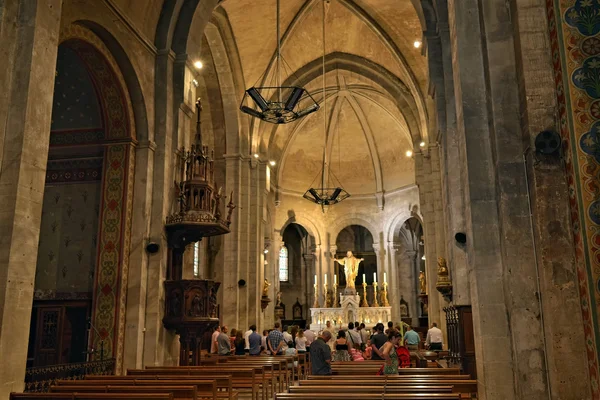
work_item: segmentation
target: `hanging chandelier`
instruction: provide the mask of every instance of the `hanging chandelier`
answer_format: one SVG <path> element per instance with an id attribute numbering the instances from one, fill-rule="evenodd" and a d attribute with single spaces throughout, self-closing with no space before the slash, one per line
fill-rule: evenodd
<path id="1" fill-rule="evenodd" d="M 342 186 L 329 167 L 327 148 L 329 133 L 327 124 L 326 90 L 325 59 L 326 55 L 325 38 L 326 6 L 325 1 L 323 1 L 323 24 L 322 28 L 323 40 L 322 72 L 323 92 L 324 122 L 324 136 L 325 140 L 323 150 L 321 181 L 320 187 L 313 186 L 319 176 L 317 176 L 308 190 L 304 193 L 303 197 L 308 200 L 321 206 L 323 213 L 326 206 L 335 205 L 351 196 Z"/>
<path id="2" fill-rule="evenodd" d="M 277 31 L 276 70 L 276 84 L 269 86 L 252 87 L 246 90 L 240 105 L 240 110 L 245 113 L 254 117 L 273 124 L 286 124 L 294 121 L 316 111 L 320 108 L 318 104 L 307 90 L 301 87 L 291 86 L 281 86 L 281 63 L 282 59 L 281 52 L 280 23 L 280 0 L 276 0 L 277 15 L 276 19 Z"/>

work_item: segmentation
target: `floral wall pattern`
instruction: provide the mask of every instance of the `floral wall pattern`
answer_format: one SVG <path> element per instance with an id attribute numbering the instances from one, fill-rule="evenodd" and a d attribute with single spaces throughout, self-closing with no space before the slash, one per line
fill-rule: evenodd
<path id="1" fill-rule="evenodd" d="M 55 297 L 64 298 L 68 293 L 72 297 L 82 297 L 85 293 L 91 299 L 96 258 L 99 206 L 101 189 L 100 176 L 95 182 L 90 182 L 62 184 L 51 184 L 46 186 L 44 197 L 36 274 L 35 289 L 37 298 L 44 298 Z"/>
<path id="2" fill-rule="evenodd" d="M 558 98 L 560 125 L 570 193 L 570 207 L 576 253 L 577 272 L 581 305 L 587 349 L 588 368 L 592 384 L 592 391 L 594 399 L 600 399 L 600 380 L 598 367 L 600 336 L 599 312 L 600 298 L 600 83 L 600 0 L 546 0 L 549 28 Z"/>

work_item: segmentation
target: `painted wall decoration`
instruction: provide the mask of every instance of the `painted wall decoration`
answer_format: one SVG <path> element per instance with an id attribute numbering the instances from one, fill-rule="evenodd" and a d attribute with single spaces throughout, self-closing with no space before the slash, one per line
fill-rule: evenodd
<path id="1" fill-rule="evenodd" d="M 103 165 L 96 171 L 81 163 L 48 175 L 47 179 L 59 182 L 71 182 L 74 175 L 84 180 L 96 173 L 100 174 L 101 188 L 99 192 L 96 258 L 92 300 L 92 321 L 99 331 L 99 335 L 93 334 L 90 342 L 98 349 L 100 341 L 104 340 L 105 356 L 116 358 L 116 372 L 120 373 L 122 366 L 127 279 L 130 245 L 133 192 L 135 126 L 132 121 L 132 106 L 123 76 L 114 58 L 103 42 L 93 32 L 80 25 L 75 24 L 63 27 L 60 34 L 60 48 L 69 48 L 64 53 L 69 55 L 74 64 L 77 60 L 85 67 L 90 83 L 80 91 L 71 92 L 73 97 L 79 96 L 80 102 L 94 103 L 85 95 L 93 88 L 98 103 L 101 124 L 89 123 L 84 110 L 72 123 L 79 123 L 74 130 L 65 125 L 51 134 L 51 155 L 54 148 L 63 152 L 71 145 L 76 145 L 85 152 L 104 151 L 100 156 Z M 82 109 L 73 104 L 69 110 L 57 111 L 56 116 Z M 58 75 L 69 88 L 60 90 L 74 90 L 59 70 Z M 76 252 L 74 257 L 84 259 L 86 255 Z M 55 95 L 63 92 L 57 91 Z"/>
<path id="2" fill-rule="evenodd" d="M 99 205 L 101 192 L 100 175 L 95 182 L 72 183 L 46 186 L 44 196 L 35 284 L 35 290 L 44 292 L 47 297 L 51 292 L 59 293 L 88 293 L 91 299 L 96 258 Z"/>
<path id="3" fill-rule="evenodd" d="M 570 195 L 570 207 L 576 253 L 577 271 L 590 377 L 592 384 L 592 391 L 594 399 L 600 399 L 600 379 L 598 367 L 600 335 L 600 326 L 598 318 L 600 301 L 600 184 L 598 177 L 600 170 L 600 3 L 596 0 L 546 0 L 549 28 L 558 98 L 560 129 L 565 157 Z"/>

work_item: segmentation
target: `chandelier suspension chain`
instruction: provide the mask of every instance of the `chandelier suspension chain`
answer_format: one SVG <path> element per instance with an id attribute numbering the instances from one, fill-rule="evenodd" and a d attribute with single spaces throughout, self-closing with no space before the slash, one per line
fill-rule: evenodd
<path id="1" fill-rule="evenodd" d="M 326 71 L 325 67 L 326 49 L 325 45 L 326 35 L 326 4 L 327 0 L 322 0 L 322 35 L 323 47 L 322 66 L 322 70 L 323 100 L 324 136 L 323 160 L 322 181 L 322 186 L 323 188 L 327 187 L 325 180 L 326 180 L 326 175 L 327 160 L 326 156 L 328 139 L 327 120 L 328 119 L 326 101 Z"/>
<path id="2" fill-rule="evenodd" d="M 276 29 L 277 51 L 277 77 L 278 97 L 278 101 L 280 104 L 282 100 L 281 91 L 281 51 L 280 28 L 280 0 L 276 0 Z"/>

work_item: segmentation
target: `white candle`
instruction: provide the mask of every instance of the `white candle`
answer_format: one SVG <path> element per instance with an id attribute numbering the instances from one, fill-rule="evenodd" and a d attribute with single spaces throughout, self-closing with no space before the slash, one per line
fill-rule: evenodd
<path id="1" fill-rule="evenodd" d="M 388 284 L 387 283 L 387 274 L 388 273 L 384 272 L 384 283 Z"/>
<path id="2" fill-rule="evenodd" d="M 376 273 L 375 271 L 373 277 L 374 275 L 374 281 L 372 282 L 376 283 L 377 281 Z"/>
<path id="3" fill-rule="evenodd" d="M 367 275 L 363 274 L 363 283 L 366 283 L 366 276 Z"/>
<path id="4" fill-rule="evenodd" d="M 315 273 L 314 278 L 314 282 L 316 286 L 317 283 L 317 276 Z"/>
<path id="5" fill-rule="evenodd" d="M 327 274 L 325 274 L 324 277 L 324 284 L 327 285 Z"/>
<path id="6" fill-rule="evenodd" d="M 334 285 L 337 285 L 337 275 L 334 274 Z"/>

